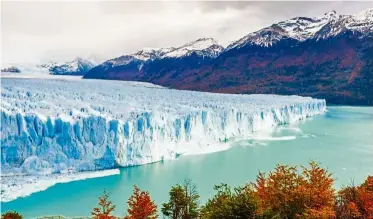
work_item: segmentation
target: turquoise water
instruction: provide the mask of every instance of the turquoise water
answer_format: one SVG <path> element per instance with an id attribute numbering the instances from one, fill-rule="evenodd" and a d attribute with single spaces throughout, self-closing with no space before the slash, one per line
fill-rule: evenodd
<path id="1" fill-rule="evenodd" d="M 349 183 L 354 179 L 355 184 L 361 183 L 368 174 L 373 175 L 373 107 L 328 107 L 327 113 L 290 126 L 279 127 L 265 134 L 254 136 L 255 140 L 240 140 L 229 142 L 232 146 L 229 150 L 206 154 L 187 156 L 182 156 L 175 160 L 140 166 L 121 169 L 121 174 L 102 178 L 91 179 L 63 184 L 59 184 L 44 191 L 6 203 L 2 203 L 2 211 L 16 210 L 28 218 L 44 215 L 88 216 L 97 202 L 97 198 L 104 189 L 111 193 L 111 199 L 117 206 L 116 215 L 124 215 L 126 208 L 126 202 L 132 191 L 132 187 L 135 183 L 142 189 L 147 190 L 158 205 L 167 200 L 170 187 L 187 177 L 191 178 L 196 185 L 201 196 L 201 202 L 206 201 L 213 193 L 213 185 L 223 182 L 233 185 L 241 185 L 249 181 L 255 180 L 258 171 L 269 171 L 278 163 L 294 165 L 305 165 L 311 160 L 317 161 L 331 172 L 336 180 L 334 187 L 338 188 Z"/>

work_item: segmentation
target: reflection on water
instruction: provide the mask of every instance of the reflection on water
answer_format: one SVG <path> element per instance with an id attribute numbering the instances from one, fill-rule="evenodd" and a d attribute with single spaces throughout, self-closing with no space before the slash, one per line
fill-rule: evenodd
<path id="1" fill-rule="evenodd" d="M 326 114 L 291 125 L 277 127 L 267 131 L 253 134 L 249 139 L 232 139 L 228 142 L 231 147 L 227 150 L 214 153 L 189 156 L 182 156 L 175 160 L 167 161 L 147 165 L 120 169 L 122 174 L 112 176 L 57 185 L 43 192 L 36 193 L 28 197 L 18 199 L 8 203 L 2 203 L 2 212 L 10 209 L 16 210 L 28 217 L 62 214 L 67 216 L 88 215 L 96 203 L 96 199 L 105 189 L 111 193 L 111 199 L 117 206 L 117 215 L 124 215 L 127 197 L 131 194 L 134 183 L 143 189 L 148 190 L 159 206 L 167 200 L 168 191 L 172 185 L 181 181 L 186 177 L 190 177 L 196 184 L 203 203 L 211 196 L 213 185 L 223 182 L 233 185 L 239 185 L 249 181 L 255 180 L 258 171 L 269 171 L 278 163 L 294 165 L 305 165 L 311 160 L 318 161 L 331 172 L 336 180 L 335 186 L 339 187 L 349 183 L 353 179 L 357 185 L 369 174 L 373 174 L 373 107 L 329 107 Z"/>

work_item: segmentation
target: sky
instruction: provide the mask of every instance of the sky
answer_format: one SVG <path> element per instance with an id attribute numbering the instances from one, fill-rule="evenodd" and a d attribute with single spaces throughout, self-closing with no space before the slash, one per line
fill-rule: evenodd
<path id="1" fill-rule="evenodd" d="M 130 54 L 144 48 L 176 47 L 202 37 L 212 37 L 225 46 L 249 33 L 283 20 L 298 16 L 306 16 L 310 17 L 321 16 L 327 11 L 336 10 L 338 14 L 354 14 L 373 6 L 373 2 L 277 2 L 203 2 L 199 1 L 193 2 L 134 2 L 112 1 L 37 1 L 1 1 L 1 61 L 2 65 L 22 63 L 23 64 L 38 64 L 50 61 L 66 61 L 71 60 L 78 56 L 95 59 L 100 62 L 126 54 Z"/>

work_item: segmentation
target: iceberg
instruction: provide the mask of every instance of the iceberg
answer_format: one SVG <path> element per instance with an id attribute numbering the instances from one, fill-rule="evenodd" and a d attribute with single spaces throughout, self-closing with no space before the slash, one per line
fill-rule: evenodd
<path id="1" fill-rule="evenodd" d="M 59 183 L 66 183 L 79 180 L 84 180 L 94 178 L 104 177 L 109 176 L 121 174 L 119 169 L 109 169 L 111 170 L 91 171 L 87 172 L 69 173 L 58 174 L 44 175 L 32 175 L 22 176 L 24 175 L 16 176 L 2 176 L 1 181 L 1 202 L 7 202 L 11 201 L 20 197 L 25 197 L 30 195 L 33 193 L 43 191 L 52 186 Z"/>
<path id="2" fill-rule="evenodd" d="M 136 82 L 69 79 L 60 77 L 43 79 L 33 78 L 2 78 L 1 85 L 1 172 L 2 176 L 51 174 L 101 170 L 150 163 L 168 159 L 173 159 L 182 154 L 200 153 L 206 151 L 211 147 L 226 147 L 223 143 L 232 138 L 245 138 L 251 134 L 280 124 L 291 123 L 326 112 L 326 100 L 296 96 L 220 94 L 168 89 L 147 83 Z"/>

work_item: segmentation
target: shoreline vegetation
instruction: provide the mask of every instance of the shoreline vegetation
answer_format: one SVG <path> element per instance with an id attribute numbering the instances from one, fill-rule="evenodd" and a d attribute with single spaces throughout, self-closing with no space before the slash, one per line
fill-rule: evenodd
<path id="1" fill-rule="evenodd" d="M 264 219 L 271 218 L 275 219 L 286 218 L 352 218 L 373 219 L 373 176 L 368 176 L 364 183 L 357 185 L 352 184 L 344 187 L 337 191 L 333 187 L 334 180 L 332 174 L 315 162 L 311 161 L 308 166 L 291 166 L 278 164 L 273 170 L 266 174 L 259 171 L 255 182 L 250 182 L 242 186 L 234 187 L 223 183 L 214 186 L 214 195 L 204 203 L 199 203 L 199 196 L 197 187 L 190 179 L 186 179 L 181 183 L 172 186 L 169 192 L 169 201 L 159 206 L 152 200 L 149 192 L 143 191 L 134 184 L 133 193 L 127 201 L 127 215 L 114 215 L 113 211 L 124 206 L 117 206 L 110 201 L 110 195 L 105 190 L 102 196 L 98 198 L 98 205 L 90 212 L 91 216 L 76 217 L 48 216 L 37 217 L 41 219 L 76 219 L 80 218 L 107 219 L 154 219 L 159 218 L 182 219 L 207 219 L 240 218 Z M 24 217 L 15 211 L 9 211 L 2 214 L 2 219 L 21 219 Z"/>

